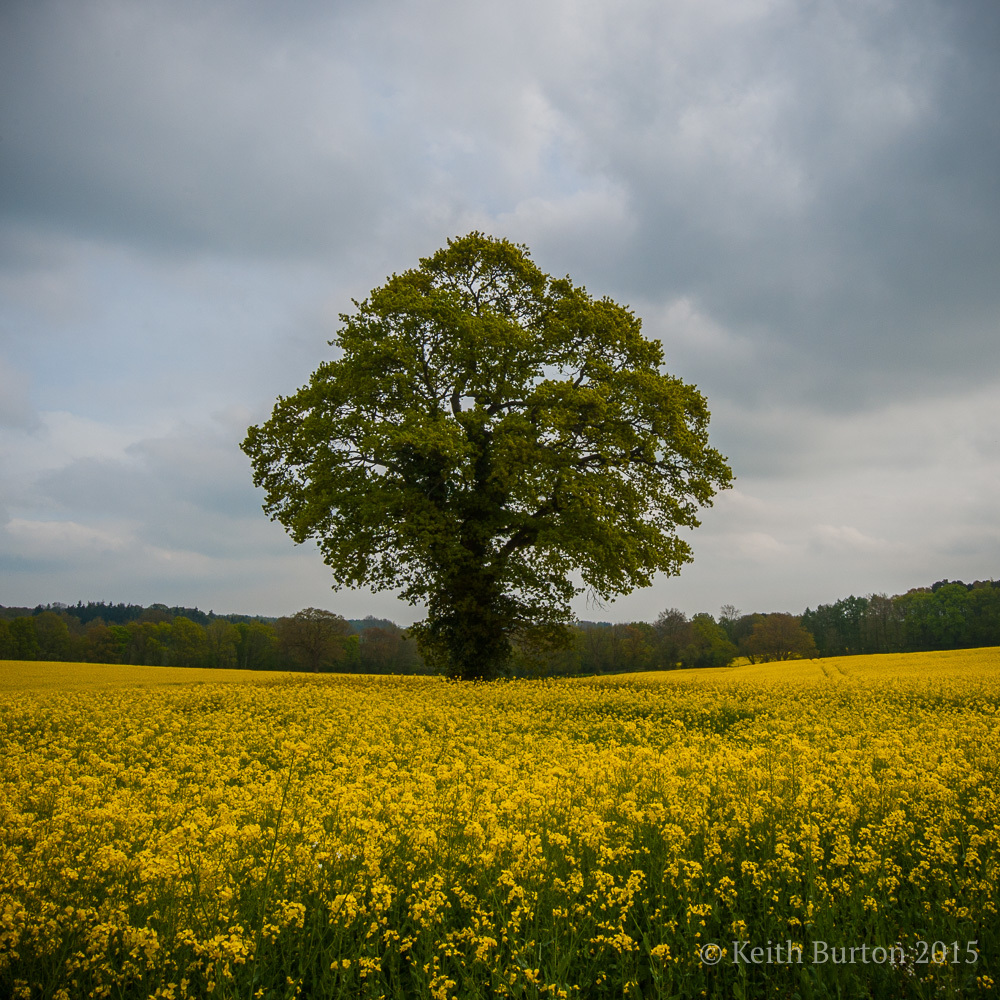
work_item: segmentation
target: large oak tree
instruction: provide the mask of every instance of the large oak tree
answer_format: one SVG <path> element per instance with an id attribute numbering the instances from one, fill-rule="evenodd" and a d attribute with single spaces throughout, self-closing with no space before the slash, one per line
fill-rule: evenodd
<path id="1" fill-rule="evenodd" d="M 341 318 L 337 359 L 322 364 L 299 392 L 278 401 L 268 422 L 250 428 L 243 447 L 252 461 L 255 483 L 266 491 L 265 510 L 299 542 L 315 538 L 338 586 L 399 587 L 405 600 L 426 605 L 427 619 L 416 629 L 423 653 L 454 676 L 495 677 L 511 657 L 511 638 L 528 633 L 557 636 L 571 618 L 569 600 L 585 586 L 604 599 L 650 584 L 656 572 L 676 574 L 692 553 L 676 529 L 698 526 L 697 514 L 732 477 L 724 458 L 708 444 L 709 410 L 697 389 L 664 372 L 661 345 L 642 336 L 640 319 L 608 298 L 596 299 L 568 279 L 547 276 L 531 261 L 526 247 L 476 233 L 455 240 L 413 269 L 392 277 Z"/>

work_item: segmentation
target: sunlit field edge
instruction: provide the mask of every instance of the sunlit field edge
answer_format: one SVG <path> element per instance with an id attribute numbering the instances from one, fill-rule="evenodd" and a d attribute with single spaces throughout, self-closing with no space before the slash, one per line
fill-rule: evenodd
<path id="1" fill-rule="evenodd" d="M 1000 806 L 1000 648 L 792 661 L 721 669 L 470 685 L 423 677 L 320 675 L 0 661 L 0 994 L 21 997 L 652 997 L 920 997 L 993 995 L 997 971 Z"/>

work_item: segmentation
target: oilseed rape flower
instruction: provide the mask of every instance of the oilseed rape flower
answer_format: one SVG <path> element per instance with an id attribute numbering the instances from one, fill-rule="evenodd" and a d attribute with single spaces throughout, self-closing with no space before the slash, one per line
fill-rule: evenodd
<path id="1" fill-rule="evenodd" d="M 804 967 L 788 955 L 905 954 L 906 962 L 813 963 L 807 972 L 813 996 L 992 996 L 997 960 L 1000 869 L 1000 650 L 787 662 L 713 670 L 470 685 L 423 677 L 304 676 L 73 664 L 0 663 L 0 995 L 90 997 L 612 997 L 789 996 L 800 990 Z M 760 949 L 762 964 L 737 964 Z"/>

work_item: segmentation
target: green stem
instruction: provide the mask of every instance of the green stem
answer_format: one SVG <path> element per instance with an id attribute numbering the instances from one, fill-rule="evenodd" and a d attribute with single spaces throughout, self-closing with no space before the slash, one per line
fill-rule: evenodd
<path id="1" fill-rule="evenodd" d="M 294 757 L 289 765 L 289 773 L 284 788 L 276 819 L 271 851 L 265 873 L 263 884 L 263 894 L 261 904 L 261 911 L 256 932 L 253 961 L 249 988 L 250 992 L 248 1000 L 253 1000 L 256 975 L 257 964 L 268 898 L 270 874 L 272 870 L 283 813 L 294 772 Z"/>

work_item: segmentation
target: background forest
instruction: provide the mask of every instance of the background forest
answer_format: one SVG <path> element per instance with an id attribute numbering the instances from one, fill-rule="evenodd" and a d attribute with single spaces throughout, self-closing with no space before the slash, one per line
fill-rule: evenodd
<path id="1" fill-rule="evenodd" d="M 968 648 L 1000 645 L 1000 581 L 950 582 L 946 580 L 896 596 L 848 597 L 795 616 L 787 613 L 745 613 L 727 604 L 716 617 L 704 612 L 689 618 L 678 609 L 667 609 L 652 623 L 576 622 L 567 646 L 553 650 L 524 639 L 517 646 L 513 672 L 517 675 L 567 675 L 724 666 L 740 656 L 758 662 L 806 657 Z M 0 659 L 54 660 L 197 667 L 363 673 L 429 673 L 408 631 L 385 619 L 348 620 L 330 611 L 311 608 L 276 619 L 207 613 L 194 608 L 82 602 L 76 605 L 52 604 L 33 608 L 0 607 Z"/>

